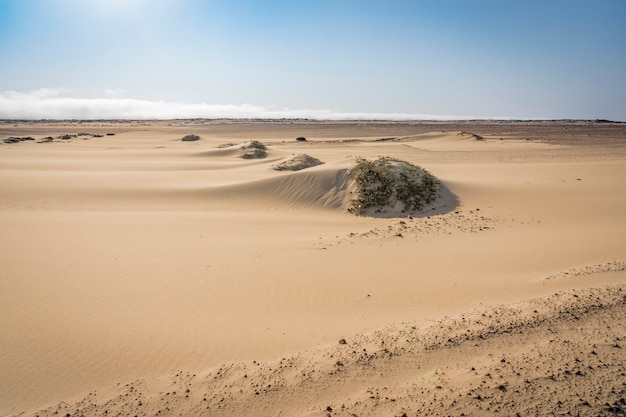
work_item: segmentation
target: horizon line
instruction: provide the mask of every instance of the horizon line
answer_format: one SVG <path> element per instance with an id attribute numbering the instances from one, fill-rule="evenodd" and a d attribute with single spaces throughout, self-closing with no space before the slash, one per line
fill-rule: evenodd
<path id="1" fill-rule="evenodd" d="M 276 105 L 257 105 L 248 103 L 234 104 L 210 104 L 205 102 L 195 103 L 175 101 L 140 99 L 115 96 L 110 91 L 108 97 L 92 98 L 71 97 L 72 90 L 44 88 L 28 92 L 0 91 L 0 120 L 202 120 L 319 120 L 372 121 L 419 121 L 516 120 L 522 121 L 557 120 L 610 120 L 606 117 L 617 117 L 619 121 L 626 121 L 625 116 L 614 114 L 589 114 L 582 118 L 573 118 L 566 115 L 540 116 L 466 114 L 453 113 L 445 114 L 438 113 L 432 114 L 401 111 L 384 112 L 376 111 L 362 111 L 322 108 L 298 108 L 280 107 Z"/>
<path id="2" fill-rule="evenodd" d="M 228 121 L 251 122 L 368 122 L 373 123 L 377 122 L 396 123 L 416 123 L 427 122 L 450 123 L 485 122 L 584 122 L 616 124 L 621 124 L 626 123 L 626 121 L 597 118 L 585 119 L 587 118 L 532 118 L 484 117 L 451 119 L 443 118 L 421 119 L 400 119 L 370 118 L 362 119 L 358 118 L 350 119 L 342 119 L 303 117 L 286 118 L 282 117 L 208 117 L 158 118 L 0 118 L 0 122 L 6 123 L 7 122 L 129 122 L 184 121 Z"/>

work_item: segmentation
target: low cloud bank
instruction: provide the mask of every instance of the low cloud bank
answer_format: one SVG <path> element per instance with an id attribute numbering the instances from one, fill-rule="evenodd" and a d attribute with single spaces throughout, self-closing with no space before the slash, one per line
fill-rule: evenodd
<path id="1" fill-rule="evenodd" d="M 222 118 L 299 119 L 303 118 L 329 120 L 461 120 L 476 119 L 476 117 L 464 116 L 450 116 L 398 113 L 340 112 L 324 109 L 283 109 L 262 107 L 248 104 L 234 105 L 217 105 L 202 103 L 189 103 L 143 100 L 117 97 L 113 94 L 105 98 L 80 98 L 64 96 L 64 90 L 43 89 L 26 93 L 7 91 L 0 93 L 0 119 L 155 119 Z"/>

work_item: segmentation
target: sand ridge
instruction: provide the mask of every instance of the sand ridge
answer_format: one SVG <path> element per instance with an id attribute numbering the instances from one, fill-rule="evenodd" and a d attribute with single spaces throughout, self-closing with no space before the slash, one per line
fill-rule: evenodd
<path id="1" fill-rule="evenodd" d="M 624 288 L 611 286 L 601 289 L 567 291 L 509 306 L 481 307 L 472 312 L 420 327 L 407 323 L 340 340 L 335 344 L 267 362 L 250 362 L 227 364 L 198 374 L 183 370 L 157 379 L 139 379 L 102 391 L 94 391 L 76 402 L 61 402 L 49 408 L 38 411 L 36 415 L 172 415 L 180 413 L 188 415 L 266 415 L 373 416 L 382 414 L 397 415 L 470 415 L 488 413 L 546 414 L 555 411 L 580 415 L 619 414 L 625 411 L 626 376 L 621 349 L 626 339 L 626 328 L 621 318 L 626 311 L 626 292 Z"/>

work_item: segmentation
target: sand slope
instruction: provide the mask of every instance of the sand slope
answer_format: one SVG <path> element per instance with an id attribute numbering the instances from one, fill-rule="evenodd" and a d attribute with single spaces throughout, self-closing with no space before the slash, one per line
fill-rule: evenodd
<path id="1" fill-rule="evenodd" d="M 445 319 L 421 328 L 404 324 L 338 341 L 335 345 L 305 351 L 268 362 L 248 362 L 227 364 L 201 373 L 181 371 L 156 379 L 143 378 L 103 390 L 95 390 L 79 401 L 63 402 L 38 412 L 40 416 L 69 415 L 213 415 L 371 416 L 388 415 L 488 415 L 494 413 L 509 415 L 546 415 L 552 413 L 582 415 L 622 415 L 625 411 L 626 378 L 623 349 L 626 338 L 626 291 L 618 286 L 601 289 L 560 292 L 548 298 L 536 299 L 524 303 L 487 309 L 481 308 L 464 315 Z"/>
<path id="2" fill-rule="evenodd" d="M 33 136 L 36 140 L 0 145 L 0 298 L 0 415 L 34 414 L 137 415 L 375 415 L 474 414 L 543 414 L 550 410 L 591 415 L 614 412 L 624 395 L 624 349 L 624 311 L 626 179 L 626 127 L 588 123 L 458 123 L 251 123 L 178 121 L 174 122 L 2 123 L 0 136 Z M 346 212 L 348 172 L 355 157 L 397 157 L 425 167 L 444 183 L 447 194 L 434 210 L 403 218 L 356 217 Z M 295 172 L 273 170 L 276 164 L 304 152 L 325 164 Z M 266 158 L 242 160 L 240 146 L 256 138 L 268 146 Z M 41 138 L 82 131 L 105 134 L 37 143 Z M 180 138 L 194 132 L 202 139 L 183 143 Z"/>

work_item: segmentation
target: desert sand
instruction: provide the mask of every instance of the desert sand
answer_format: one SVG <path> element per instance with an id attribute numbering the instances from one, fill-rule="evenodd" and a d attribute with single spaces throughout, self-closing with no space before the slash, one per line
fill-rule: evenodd
<path id="1" fill-rule="evenodd" d="M 626 415 L 626 124 L 574 121 L 518 122 L 370 122 L 179 120 L 175 121 L 0 121 L 0 416 L 163 416 L 178 415 L 240 416 Z M 442 182 L 440 198 L 420 213 L 386 212 L 376 216 L 360 216 L 347 212 L 354 159 L 381 157 L 399 158 L 425 168 Z M 243 147 L 256 139 L 267 147 L 262 158 L 242 158 Z M 200 139 L 181 141 L 192 133 Z"/>

